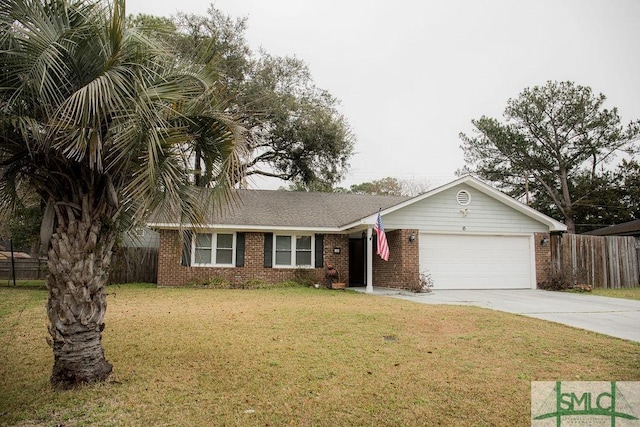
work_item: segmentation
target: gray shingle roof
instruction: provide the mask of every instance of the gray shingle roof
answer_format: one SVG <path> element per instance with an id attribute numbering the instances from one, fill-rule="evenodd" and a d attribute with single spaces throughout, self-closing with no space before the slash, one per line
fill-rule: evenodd
<path id="1" fill-rule="evenodd" d="M 227 225 L 253 227 L 280 227 L 303 228 L 340 228 L 376 213 L 380 209 L 386 209 L 410 199 L 410 197 L 398 196 L 379 196 L 336 193 L 319 193 L 264 190 L 236 190 L 236 200 L 229 209 L 221 209 L 212 211 L 207 219 L 208 225 Z M 151 225 L 177 225 L 177 219 L 161 218 L 156 217 L 150 220 Z"/>
<path id="2" fill-rule="evenodd" d="M 583 233 L 587 235 L 606 236 L 618 235 L 621 236 L 640 236 L 640 220 L 634 220 L 628 222 L 594 230 Z"/>

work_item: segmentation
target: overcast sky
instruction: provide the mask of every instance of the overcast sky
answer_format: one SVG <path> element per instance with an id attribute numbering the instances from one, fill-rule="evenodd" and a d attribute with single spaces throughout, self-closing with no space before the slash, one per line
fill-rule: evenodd
<path id="1" fill-rule="evenodd" d="M 640 0 L 394 0 L 217 0 L 214 5 L 228 15 L 248 18 L 247 40 L 254 51 L 261 47 L 273 55 L 298 57 L 309 65 L 315 83 L 341 100 L 341 109 L 357 138 L 356 149 L 344 187 L 389 176 L 439 185 L 455 178 L 454 171 L 464 165 L 459 132 L 471 133 L 471 120 L 485 115 L 501 118 L 508 99 L 516 97 L 525 88 L 544 84 L 549 80 L 570 80 L 607 96 L 607 108 L 617 107 L 624 124 L 640 117 Z M 127 12 L 171 16 L 178 11 L 205 14 L 210 2 L 205 0 L 127 0 Z M 268 188 L 272 183 L 254 179 L 253 187 Z"/>

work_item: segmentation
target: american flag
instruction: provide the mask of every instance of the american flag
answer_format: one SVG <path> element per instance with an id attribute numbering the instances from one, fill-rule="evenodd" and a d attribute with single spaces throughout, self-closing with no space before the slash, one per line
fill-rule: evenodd
<path id="1" fill-rule="evenodd" d="M 377 220 L 374 226 L 377 236 L 377 253 L 383 260 L 388 261 L 390 252 L 384 229 L 381 218 L 380 212 L 378 212 Z"/>

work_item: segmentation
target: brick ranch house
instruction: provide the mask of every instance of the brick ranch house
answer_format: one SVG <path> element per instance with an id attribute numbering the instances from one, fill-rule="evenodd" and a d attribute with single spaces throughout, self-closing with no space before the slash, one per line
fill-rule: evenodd
<path id="1" fill-rule="evenodd" d="M 471 176 L 466 176 L 413 198 L 406 197 L 254 190 L 237 190 L 235 206 L 225 210 L 211 212 L 205 224 L 194 227 L 171 218 L 153 218 L 148 225 L 160 233 L 158 268 L 158 286 L 181 286 L 191 281 L 220 278 L 237 284 L 254 279 L 275 283 L 304 276 L 316 283 L 325 284 L 325 265 L 330 264 L 338 270 L 341 281 L 351 286 L 366 286 L 369 291 L 375 286 L 409 289 L 418 283 L 420 272 L 429 272 L 434 282 L 434 289 L 536 288 L 537 284 L 547 279 L 550 257 L 549 234 L 566 231 L 565 225 L 525 205 Z M 376 255 L 376 236 L 373 228 L 379 211 L 381 216 L 390 250 L 389 261 L 384 261 Z"/>

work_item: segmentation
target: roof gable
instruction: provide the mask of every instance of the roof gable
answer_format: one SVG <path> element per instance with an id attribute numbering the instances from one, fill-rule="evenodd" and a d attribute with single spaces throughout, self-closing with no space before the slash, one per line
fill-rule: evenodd
<path id="1" fill-rule="evenodd" d="M 566 231 L 567 227 L 566 225 L 516 200 L 502 192 L 492 187 L 471 175 L 467 175 L 453 181 L 391 207 L 381 212 L 382 215 L 391 213 L 446 191 L 455 187 L 460 187 L 465 184 L 500 202 L 513 209 L 535 220 L 548 226 L 550 231 Z M 375 219 L 369 218 L 369 222 Z"/>
<path id="2" fill-rule="evenodd" d="M 550 230 L 548 226 L 518 211 L 488 195 L 462 182 L 461 184 L 421 199 L 398 210 L 384 215 L 383 219 L 385 227 L 392 228 L 406 228 L 435 233 L 454 233 L 464 231 L 473 233 L 508 234 L 546 232 Z M 460 190 L 465 192 L 466 197 L 461 200 Z"/>

